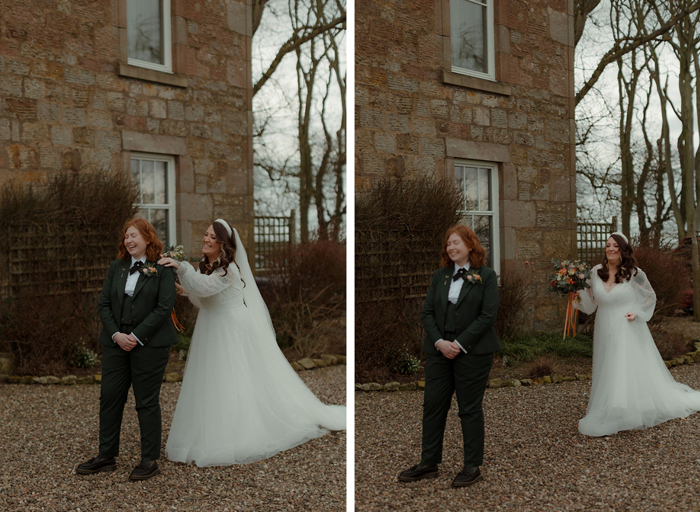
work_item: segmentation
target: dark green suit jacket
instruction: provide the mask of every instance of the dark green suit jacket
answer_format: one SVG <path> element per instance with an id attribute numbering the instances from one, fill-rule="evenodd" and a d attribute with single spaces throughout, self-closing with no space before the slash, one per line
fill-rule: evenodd
<path id="1" fill-rule="evenodd" d="M 499 302 L 497 276 L 491 268 L 483 266 L 476 270 L 482 278 L 482 284 L 473 284 L 466 280 L 462 286 L 456 306 L 455 324 L 457 333 L 456 341 L 469 353 L 478 354 L 489 354 L 502 350 L 493 327 L 497 314 Z M 452 281 L 454 266 L 439 268 L 434 274 L 422 311 L 422 322 L 427 334 L 422 348 L 426 353 L 435 355 L 440 353 L 435 346 L 436 341 L 444 337 L 444 331 L 449 288 Z"/>
<path id="2" fill-rule="evenodd" d="M 175 344 L 178 340 L 170 318 L 176 299 L 175 277 L 172 268 L 156 265 L 157 275 L 147 276 L 142 273 L 139 276 L 132 299 L 133 313 L 133 333 L 145 346 L 156 347 L 163 347 Z M 120 330 L 122 307 L 126 282 L 129 272 L 131 260 L 116 260 L 111 263 L 98 302 L 98 310 L 103 326 L 99 339 L 100 343 L 106 346 L 114 346 L 112 335 Z"/>

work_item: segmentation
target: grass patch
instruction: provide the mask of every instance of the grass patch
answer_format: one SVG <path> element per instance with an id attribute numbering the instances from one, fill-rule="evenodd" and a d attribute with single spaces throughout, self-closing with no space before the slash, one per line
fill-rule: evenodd
<path id="1" fill-rule="evenodd" d="M 579 334 L 575 337 L 562 338 L 561 334 L 549 332 L 535 332 L 518 335 L 507 341 L 501 340 L 503 350 L 497 353 L 498 356 L 512 358 L 522 362 L 528 362 L 540 356 L 547 355 L 554 355 L 562 357 L 592 357 L 593 339 L 588 336 Z"/>

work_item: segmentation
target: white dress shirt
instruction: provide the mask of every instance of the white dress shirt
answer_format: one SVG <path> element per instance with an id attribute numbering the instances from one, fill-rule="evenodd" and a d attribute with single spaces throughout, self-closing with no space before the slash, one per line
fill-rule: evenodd
<path id="1" fill-rule="evenodd" d="M 132 298 L 141 272 L 137 271 L 128 275 L 125 287 L 124 293 Z M 131 260 L 131 264 L 130 268 L 133 267 L 136 262 L 140 261 L 144 264 L 146 263 L 146 259 L 145 254 L 140 260 L 136 260 L 132 255 Z M 143 343 L 134 335 L 138 343 L 143 346 Z M 114 342 L 114 336 L 119 333 L 114 333 L 112 336 Z"/>
<path id="2" fill-rule="evenodd" d="M 458 300 L 463 284 L 464 286 L 465 279 L 463 278 L 451 281 L 450 287 L 448 293 L 448 301 L 454 304 L 456 304 Z M 470 263 L 469 262 L 463 267 L 458 267 L 455 263 L 455 266 L 453 274 L 453 278 L 461 268 L 464 268 L 467 272 L 470 268 Z M 467 352 L 461 344 L 455 340 L 453 341 L 459 346 L 462 351 L 466 354 Z M 444 339 L 440 339 L 435 342 L 436 348 L 438 343 Z"/>

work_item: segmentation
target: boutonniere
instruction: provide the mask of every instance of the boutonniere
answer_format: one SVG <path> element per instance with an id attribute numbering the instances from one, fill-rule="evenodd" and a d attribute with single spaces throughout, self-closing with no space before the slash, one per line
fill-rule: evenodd
<path id="1" fill-rule="evenodd" d="M 155 263 L 145 263 L 140 270 L 141 273 L 147 277 L 156 276 L 158 275 L 158 272 L 155 266 Z"/>
<path id="2" fill-rule="evenodd" d="M 469 269 L 471 270 L 468 270 L 464 277 L 465 280 L 472 284 L 483 284 L 482 278 L 477 270 Z"/>

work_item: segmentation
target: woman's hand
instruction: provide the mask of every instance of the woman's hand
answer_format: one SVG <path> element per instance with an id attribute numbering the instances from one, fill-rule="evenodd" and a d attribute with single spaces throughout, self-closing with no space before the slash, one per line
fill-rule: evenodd
<path id="1" fill-rule="evenodd" d="M 169 267 L 173 267 L 177 270 L 179 268 L 180 264 L 179 262 L 171 258 L 163 257 L 157 263 L 164 266 Z"/>
<path id="2" fill-rule="evenodd" d="M 184 289 L 182 285 L 176 282 L 175 281 L 176 293 L 176 294 L 180 295 L 184 293 Z"/>
<path id="3" fill-rule="evenodd" d="M 459 354 L 460 350 L 459 346 L 454 342 L 450 342 L 445 340 L 441 340 L 435 345 L 438 349 L 443 355 L 449 359 L 453 359 Z"/>
<path id="4" fill-rule="evenodd" d="M 630 322 L 634 321 L 636 317 L 634 313 L 628 312 L 625 316 L 629 322 Z"/>
<path id="5" fill-rule="evenodd" d="M 116 333 L 113 339 L 123 350 L 127 351 L 131 351 L 135 347 L 137 343 L 133 336 L 122 333 Z"/>

